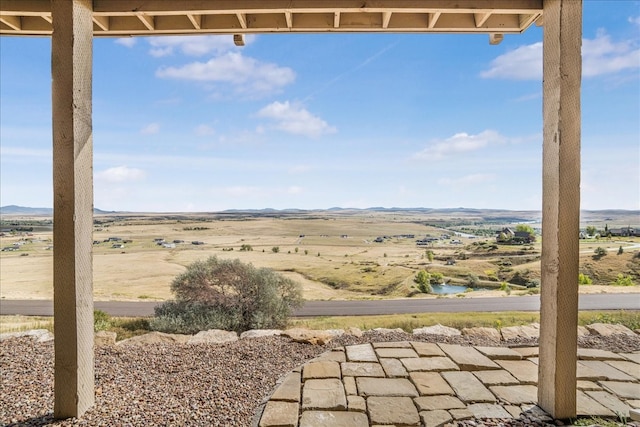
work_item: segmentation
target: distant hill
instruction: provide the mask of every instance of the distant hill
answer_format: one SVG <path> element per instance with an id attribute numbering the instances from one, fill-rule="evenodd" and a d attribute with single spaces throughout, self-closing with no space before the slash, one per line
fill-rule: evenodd
<path id="1" fill-rule="evenodd" d="M 6 206 L 0 207 L 0 215 L 14 215 L 37 216 L 53 216 L 53 208 L 35 207 L 26 207 L 14 205 L 8 205 Z M 115 211 L 105 211 L 95 208 L 94 209 L 94 214 L 106 214 L 115 213 Z"/>

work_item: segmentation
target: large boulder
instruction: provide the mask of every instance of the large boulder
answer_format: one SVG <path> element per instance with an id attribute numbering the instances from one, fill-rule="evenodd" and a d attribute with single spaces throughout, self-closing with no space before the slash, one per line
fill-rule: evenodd
<path id="1" fill-rule="evenodd" d="M 143 345 L 147 344 L 170 343 L 185 343 L 192 337 L 189 335 L 173 334 L 169 334 L 161 332 L 154 331 L 147 334 L 137 336 L 118 342 L 117 345 Z"/>
<path id="2" fill-rule="evenodd" d="M 472 327 L 470 328 L 463 328 L 461 332 L 463 336 L 469 336 L 485 338 L 486 339 L 497 342 L 501 341 L 501 335 L 499 331 L 495 328 L 483 327 Z"/>
<path id="3" fill-rule="evenodd" d="M 250 330 L 240 333 L 240 339 L 248 339 L 265 337 L 272 336 L 278 336 L 282 334 L 282 330 L 276 329 L 254 329 Z"/>
<path id="4" fill-rule="evenodd" d="M 618 335 L 620 334 L 632 336 L 637 335 L 632 330 L 623 325 L 617 324 L 613 324 L 595 323 L 586 326 L 587 330 L 594 335 L 605 336 Z"/>
<path id="5" fill-rule="evenodd" d="M 217 344 L 221 344 L 230 342 L 234 342 L 238 340 L 238 334 L 235 332 L 216 329 L 211 329 L 213 330 L 201 331 L 199 332 L 188 340 L 188 344 L 212 343 Z"/>
<path id="6" fill-rule="evenodd" d="M 539 338 L 540 332 L 540 325 L 537 323 L 533 323 L 529 325 L 517 326 L 505 327 L 501 328 L 502 337 L 505 341 L 517 339 L 530 339 Z"/>
<path id="7" fill-rule="evenodd" d="M 426 334 L 436 335 L 451 336 L 460 336 L 461 332 L 458 329 L 444 326 L 440 324 L 437 324 L 432 326 L 420 328 L 413 329 L 413 335 Z"/>
<path id="8" fill-rule="evenodd" d="M 328 343 L 334 337 L 325 331 L 317 330 L 313 330 L 302 328 L 293 328 L 284 331 L 281 335 L 288 337 L 296 342 L 307 343 L 315 345 L 323 345 Z"/>
<path id="9" fill-rule="evenodd" d="M 51 341 L 55 338 L 52 333 L 45 329 L 37 329 L 20 332 L 16 332 L 6 333 L 0 334 L 0 342 L 10 338 L 29 337 L 33 339 L 38 342 L 46 342 Z"/>
<path id="10" fill-rule="evenodd" d="M 110 346 L 116 344 L 117 333 L 109 331 L 100 331 L 95 333 L 94 340 L 94 344 L 97 348 L 97 346 Z"/>

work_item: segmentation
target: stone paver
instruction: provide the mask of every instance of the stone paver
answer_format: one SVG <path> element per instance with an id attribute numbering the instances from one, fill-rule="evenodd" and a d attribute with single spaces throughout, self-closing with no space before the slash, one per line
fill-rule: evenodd
<path id="1" fill-rule="evenodd" d="M 344 376 L 357 376 L 380 377 L 384 377 L 385 375 L 384 371 L 381 365 L 377 363 L 351 362 L 345 362 L 341 364 L 342 374 Z"/>
<path id="2" fill-rule="evenodd" d="M 518 326 L 505 327 L 501 328 L 501 332 L 502 336 L 505 341 L 521 338 L 539 338 L 539 324 L 534 324 L 530 325 Z"/>
<path id="3" fill-rule="evenodd" d="M 363 413 L 356 412 L 318 411 L 305 411 L 301 416 L 299 427 L 316 427 L 321 426 L 344 427 L 369 427 L 368 417 Z"/>
<path id="4" fill-rule="evenodd" d="M 418 342 L 411 342 L 411 344 L 417 353 L 422 357 L 430 357 L 445 356 L 444 352 L 440 348 L 437 344 L 432 343 Z"/>
<path id="5" fill-rule="evenodd" d="M 407 377 L 408 373 L 406 369 L 398 359 L 390 358 L 388 359 L 380 359 L 380 363 L 385 372 L 387 377 Z"/>
<path id="6" fill-rule="evenodd" d="M 534 363 L 528 360 L 517 361 L 509 360 L 500 360 L 495 361 L 506 370 L 523 384 L 537 384 L 538 378 L 538 366 Z"/>
<path id="7" fill-rule="evenodd" d="M 461 332 L 457 329 L 438 324 L 436 325 L 426 327 L 413 329 L 413 335 L 428 334 L 436 335 L 453 336 L 460 336 Z"/>
<path id="8" fill-rule="evenodd" d="M 319 409 L 342 410 L 347 410 L 346 396 L 343 384 L 339 379 L 317 379 L 315 380 L 308 380 L 304 382 L 302 397 L 302 405 L 303 409 Z"/>
<path id="9" fill-rule="evenodd" d="M 516 385 L 520 383 L 516 378 L 511 375 L 508 371 L 504 370 L 493 370 L 489 371 L 476 371 L 472 373 L 484 384 L 488 386 L 495 385 Z"/>
<path id="10" fill-rule="evenodd" d="M 465 371 L 450 371 L 441 373 L 442 377 L 446 380 L 453 389 L 460 400 L 464 402 L 495 402 L 496 398 L 472 373 Z"/>
<path id="11" fill-rule="evenodd" d="M 455 421 L 456 420 L 464 420 L 472 418 L 474 416 L 472 412 L 466 408 L 462 408 L 464 409 L 453 409 L 449 410 L 449 412 Z"/>
<path id="12" fill-rule="evenodd" d="M 478 346 L 474 348 L 490 359 L 494 360 L 498 359 L 503 360 L 519 360 L 523 359 L 522 354 L 511 349 L 506 347 L 484 347 Z"/>
<path id="13" fill-rule="evenodd" d="M 303 369 L 303 380 L 312 379 L 341 378 L 340 364 L 336 362 L 332 361 L 323 361 L 321 362 L 311 362 L 306 364 Z"/>
<path id="14" fill-rule="evenodd" d="M 461 401 L 457 397 L 448 395 L 439 395 L 435 396 L 426 396 L 415 398 L 414 401 L 420 411 L 439 410 L 462 409 L 466 409 L 466 405 Z"/>
<path id="15" fill-rule="evenodd" d="M 513 348 L 513 350 L 519 353 L 523 356 L 523 358 L 535 357 L 539 356 L 539 347 L 515 347 L 517 348 Z"/>
<path id="16" fill-rule="evenodd" d="M 493 386 L 489 388 L 499 400 L 512 404 L 519 405 L 529 403 L 537 403 L 537 387 L 533 385 L 515 385 L 511 386 Z"/>
<path id="17" fill-rule="evenodd" d="M 259 427 L 296 427 L 298 424 L 298 410 L 299 406 L 297 403 L 287 402 L 269 401 L 266 405 L 259 424 Z"/>
<path id="18" fill-rule="evenodd" d="M 420 418 L 417 410 L 411 398 L 407 397 L 374 397 L 367 398 L 367 407 L 369 414 L 371 423 L 378 424 L 387 424 L 407 426 L 418 426 L 420 422 Z"/>
<path id="19" fill-rule="evenodd" d="M 300 390 L 301 388 L 301 384 L 300 373 L 294 372 L 288 374 L 272 395 L 271 400 L 281 401 L 300 402 L 301 396 Z"/>
<path id="20" fill-rule="evenodd" d="M 475 404 L 471 404 L 466 408 L 473 414 L 475 418 L 483 419 L 488 418 L 513 418 L 501 405 L 486 403 L 477 403 Z"/>
<path id="21" fill-rule="evenodd" d="M 372 344 L 375 349 L 382 348 L 412 348 L 411 342 L 407 341 L 398 341 L 396 342 L 380 342 L 372 343 Z"/>
<path id="22" fill-rule="evenodd" d="M 619 414 L 625 417 L 629 417 L 629 412 L 631 408 L 626 404 L 616 397 L 609 393 L 605 391 L 586 391 L 585 393 L 590 397 L 612 411 L 616 414 Z"/>
<path id="23" fill-rule="evenodd" d="M 577 351 L 578 359 L 581 360 L 625 360 L 624 357 L 610 351 L 603 350 L 597 349 L 591 349 L 579 348 Z"/>
<path id="24" fill-rule="evenodd" d="M 445 410 L 436 410 L 432 411 L 424 411 L 419 414 L 422 420 L 422 424 L 426 427 L 440 427 L 445 425 L 453 420 L 453 418 L 449 412 Z"/>
<path id="25" fill-rule="evenodd" d="M 624 325 L 616 324 L 612 324 L 594 323 L 596 324 L 587 325 L 586 327 L 592 335 L 608 336 L 621 334 L 626 335 L 633 336 L 637 335 L 631 330 Z"/>
<path id="26" fill-rule="evenodd" d="M 496 343 L 501 341 L 501 335 L 499 331 L 495 328 L 481 327 L 474 327 L 470 328 L 463 328 L 461 331 L 463 335 L 482 337 L 496 342 Z"/>
<path id="27" fill-rule="evenodd" d="M 420 356 L 416 353 L 413 349 L 409 348 L 378 348 L 374 351 L 376 351 L 378 358 L 416 358 Z"/>
<path id="28" fill-rule="evenodd" d="M 627 359 L 636 363 L 640 364 L 640 353 L 621 353 L 620 355 Z"/>
<path id="29" fill-rule="evenodd" d="M 440 395 L 453 395 L 454 391 L 438 372 L 412 372 L 410 375 L 410 379 L 415 385 L 418 391 L 421 396 Z"/>
<path id="30" fill-rule="evenodd" d="M 620 371 L 625 373 L 633 377 L 637 380 L 640 380 L 640 364 L 626 360 L 621 361 L 617 360 L 612 360 L 604 362 Z"/>
<path id="31" fill-rule="evenodd" d="M 469 371 L 492 369 L 499 369 L 498 365 L 486 356 L 481 353 L 473 347 L 465 347 L 460 345 L 444 344 L 439 344 L 440 348 L 459 366 L 460 370 Z"/>
<path id="32" fill-rule="evenodd" d="M 366 412 L 366 402 L 364 398 L 360 396 L 351 395 L 347 396 L 348 411 L 362 412 Z"/>
<path id="33" fill-rule="evenodd" d="M 434 371 L 436 372 L 457 370 L 461 369 L 452 360 L 447 357 L 423 357 L 419 358 L 408 358 L 400 360 L 408 371 Z"/>
<path id="34" fill-rule="evenodd" d="M 541 421 L 553 423 L 553 419 L 537 406 L 537 347 L 510 348 L 502 347 L 466 347 L 455 345 L 403 341 L 366 344 L 335 348 L 309 361 L 287 374 L 268 400 L 255 427 L 287 426 L 296 427 L 335 426 L 339 427 L 442 426 L 465 419 L 514 418 L 532 416 Z M 577 367 L 577 411 L 579 416 L 622 417 L 638 416 L 640 403 L 640 352 L 621 354 L 603 350 L 579 349 Z M 537 330 L 535 323 L 529 327 Z"/>
<path id="35" fill-rule="evenodd" d="M 362 344 L 358 345 L 352 345 L 346 347 L 346 352 L 347 360 L 351 362 L 378 362 L 377 357 L 373 348 L 370 344 Z"/>
<path id="36" fill-rule="evenodd" d="M 590 397 L 582 391 L 578 390 L 577 393 L 577 415 L 580 416 L 592 415 L 593 416 L 616 416 L 613 412 Z"/>
<path id="37" fill-rule="evenodd" d="M 357 388 L 355 380 L 355 378 L 350 376 L 343 376 L 343 382 L 345 389 L 345 393 L 348 395 L 357 395 Z"/>
<path id="38" fill-rule="evenodd" d="M 620 397 L 626 399 L 640 399 L 640 386 L 636 383 L 623 382 L 611 381 L 601 381 L 598 383 L 606 389 Z"/>
<path id="39" fill-rule="evenodd" d="M 415 387 L 408 379 L 400 378 L 378 378 L 358 377 L 356 381 L 359 396 L 385 396 L 398 397 L 403 396 L 416 397 L 419 395 Z"/>
<path id="40" fill-rule="evenodd" d="M 578 362 L 578 365 L 585 366 L 601 374 L 606 380 L 617 381 L 634 381 L 634 377 L 630 376 L 625 373 L 602 361 L 596 360 L 584 360 Z"/>

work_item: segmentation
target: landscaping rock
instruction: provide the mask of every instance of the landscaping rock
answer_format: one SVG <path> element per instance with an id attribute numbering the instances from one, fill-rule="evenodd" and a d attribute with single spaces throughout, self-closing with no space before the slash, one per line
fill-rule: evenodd
<path id="1" fill-rule="evenodd" d="M 219 344 L 238 341 L 238 337 L 237 333 L 232 331 L 227 331 L 216 329 L 211 329 L 213 330 L 201 331 L 199 332 L 188 340 L 188 344 L 193 344 L 210 343 Z"/>
<path id="2" fill-rule="evenodd" d="M 117 333 L 109 331 L 100 331 L 95 333 L 94 340 L 94 346 L 108 346 L 116 344 Z"/>
<path id="3" fill-rule="evenodd" d="M 276 329 L 253 329 L 255 330 L 250 330 L 240 333 L 240 339 L 248 339 L 265 337 L 270 336 L 277 336 L 282 334 L 282 330 Z"/>
<path id="4" fill-rule="evenodd" d="M 440 324 L 437 324 L 432 326 L 414 329 L 413 330 L 413 335 L 424 334 L 428 334 L 450 336 L 458 336 L 462 333 L 457 329 L 449 327 L 444 326 Z"/>
<path id="5" fill-rule="evenodd" d="M 119 345 L 141 345 L 163 343 L 187 343 L 192 336 L 188 335 L 174 334 L 169 334 L 155 331 L 147 334 L 137 336 L 127 339 L 121 341 L 116 344 Z"/>
<path id="6" fill-rule="evenodd" d="M 312 344 L 313 345 L 324 345 L 331 341 L 333 336 L 324 331 L 317 330 L 313 330 L 301 328 L 292 328 L 282 332 L 282 335 L 288 337 L 296 342 Z"/>
<path id="7" fill-rule="evenodd" d="M 474 327 L 470 328 L 462 328 L 461 332 L 463 336 L 467 336 L 480 337 L 497 342 L 501 341 L 501 335 L 499 331 L 495 328 L 481 327 Z"/>
<path id="8" fill-rule="evenodd" d="M 586 327 L 591 334 L 601 336 L 608 336 L 620 334 L 632 336 L 637 335 L 632 330 L 623 325 L 618 324 L 614 324 L 595 323 L 587 326 Z"/>

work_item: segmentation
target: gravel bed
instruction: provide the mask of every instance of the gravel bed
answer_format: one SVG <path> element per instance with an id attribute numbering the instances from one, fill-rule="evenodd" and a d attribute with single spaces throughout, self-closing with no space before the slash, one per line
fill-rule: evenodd
<path id="1" fill-rule="evenodd" d="M 92 426 L 149 426 L 156 425 L 207 426 L 249 426 L 256 409 L 273 390 L 279 378 L 297 366 L 335 346 L 381 341 L 417 341 L 442 342 L 465 345 L 498 345 L 485 339 L 462 336 L 450 337 L 429 335 L 419 336 L 399 332 L 389 333 L 367 332 L 361 337 L 347 336 L 338 337 L 327 346 L 317 346 L 295 343 L 284 337 L 269 337 L 243 340 L 226 344 L 153 344 L 133 346 L 98 347 L 95 354 L 96 403 L 81 419 L 53 420 L 53 342 L 39 343 L 30 338 L 15 338 L 0 342 L 0 425 L 7 426 L 71 425 Z M 627 352 L 640 350 L 640 337 L 614 336 L 610 337 L 582 337 L 578 342 L 581 347 Z M 511 426 L 524 425 L 546 425 L 543 421 L 522 424 L 522 420 L 486 420 L 469 422 L 460 425 L 476 426 L 493 425 Z M 499 345 L 537 345 L 537 340 L 523 340 Z"/>

